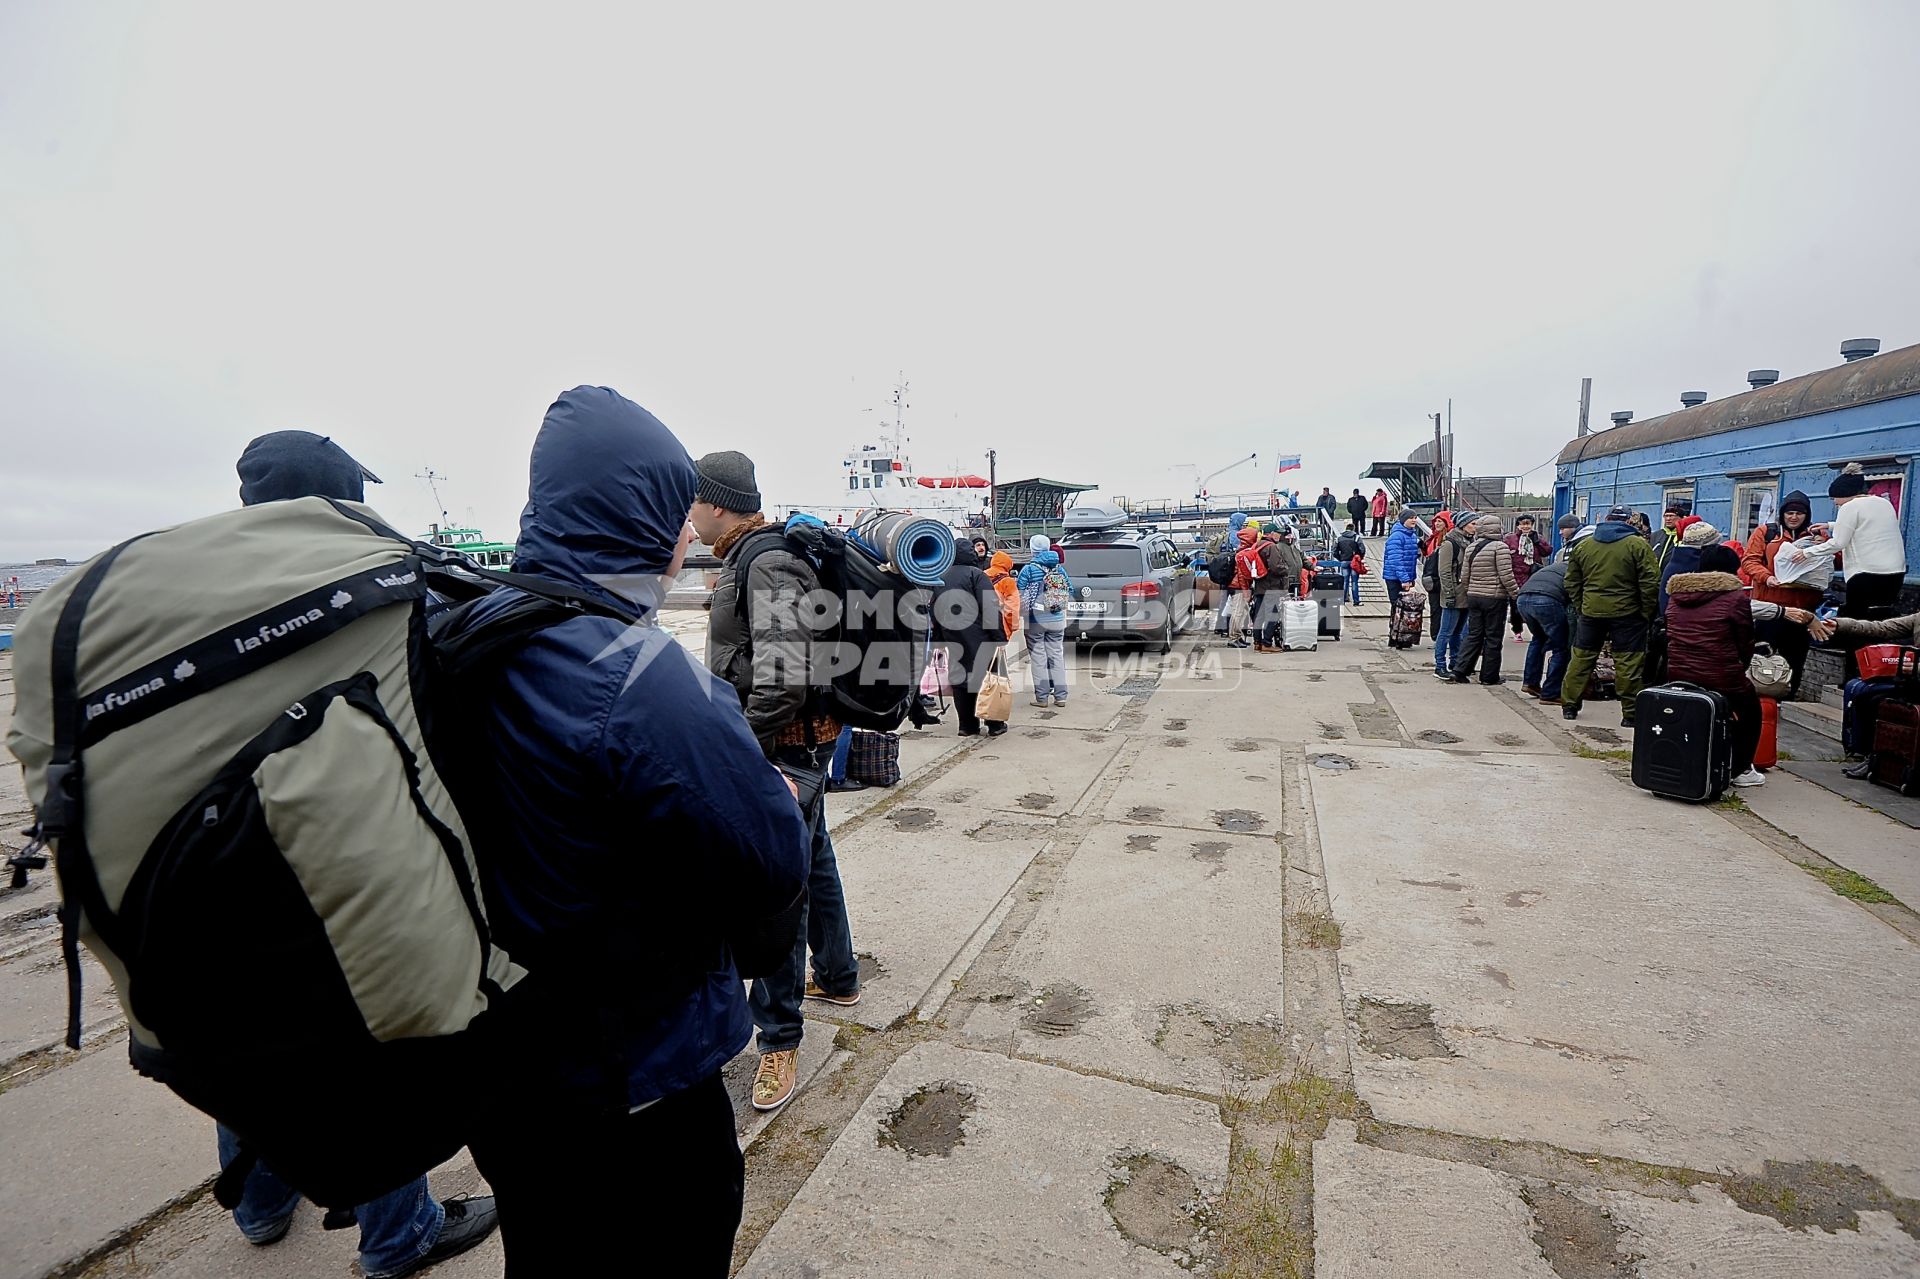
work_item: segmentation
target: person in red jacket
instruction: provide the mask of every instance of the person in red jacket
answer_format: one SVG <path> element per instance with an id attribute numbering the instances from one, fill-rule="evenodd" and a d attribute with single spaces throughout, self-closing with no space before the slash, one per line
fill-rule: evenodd
<path id="1" fill-rule="evenodd" d="M 1754 626 L 1749 595 L 1734 570 L 1740 565 L 1732 550 L 1715 543 L 1700 552 L 1700 571 L 1675 574 L 1667 583 L 1668 677 L 1720 693 L 1728 702 L 1733 715 L 1731 730 L 1733 785 L 1743 787 L 1762 785 L 1766 778 L 1752 765 L 1760 734 L 1761 704 L 1747 674 L 1754 652 Z"/>
<path id="2" fill-rule="evenodd" d="M 1752 599 L 1811 612 L 1821 603 L 1824 574 L 1820 585 L 1798 583 L 1790 585 L 1778 584 L 1773 575 L 1774 561 L 1781 547 L 1808 533 L 1811 517 L 1810 501 L 1804 492 L 1790 491 L 1780 503 L 1778 521 L 1757 527 L 1746 542 L 1739 575 L 1752 590 Z M 1759 623 L 1758 636 L 1788 661 L 1793 671 L 1792 688 L 1798 690 L 1809 647 L 1809 636 L 1806 628 L 1781 618 Z"/>
<path id="3" fill-rule="evenodd" d="M 1254 580 L 1266 574 L 1266 567 L 1259 554 L 1257 543 L 1259 535 L 1251 524 L 1240 528 L 1230 589 L 1232 593 L 1229 623 L 1228 647 L 1249 648 L 1252 642 L 1247 636 L 1251 604 L 1251 592 Z"/>

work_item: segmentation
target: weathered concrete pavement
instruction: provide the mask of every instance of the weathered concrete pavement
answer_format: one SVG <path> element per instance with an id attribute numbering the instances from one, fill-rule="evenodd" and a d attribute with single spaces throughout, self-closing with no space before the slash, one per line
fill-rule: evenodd
<path id="1" fill-rule="evenodd" d="M 1920 1002 L 1920 919 L 1900 904 L 1849 899 L 1795 862 L 1846 867 L 1920 906 L 1920 839 L 1784 773 L 1737 807 L 1687 807 L 1638 794 L 1619 775 L 1625 738 L 1602 703 L 1572 733 L 1516 689 L 1439 686 L 1424 658 L 1385 650 L 1383 621 L 1361 618 L 1314 653 L 1238 656 L 1198 638 L 1140 666 L 1081 656 L 1067 709 L 1016 708 L 1014 731 L 996 740 L 907 733 L 902 787 L 832 797 L 836 839 L 867 984 L 856 1008 L 811 1007 L 799 1097 L 770 1121 L 744 1107 L 750 1054 L 730 1068 L 748 1148 L 748 1201 L 736 1261 L 754 1279 L 845 1276 L 1492 1275 L 1920 1275 L 1920 1076 L 1906 1059 Z M 0 1234 L 0 1278 L 57 1273 L 188 1276 L 345 1274 L 351 1233 L 323 1234 L 316 1213 L 273 1249 L 247 1248 L 203 1191 L 212 1160 L 208 1125 L 126 1072 L 112 1003 L 88 1001 L 101 1049 L 69 1063 L 63 1050 L 43 886 L 0 902 L 0 1076 L 22 1072 L 0 1100 L 0 1143 L 11 1155 L 0 1206 L 34 1228 Z M 434 1273 L 497 1276 L 497 1240 Z M 434 1175 L 445 1194 L 478 1184 L 464 1157 Z"/>

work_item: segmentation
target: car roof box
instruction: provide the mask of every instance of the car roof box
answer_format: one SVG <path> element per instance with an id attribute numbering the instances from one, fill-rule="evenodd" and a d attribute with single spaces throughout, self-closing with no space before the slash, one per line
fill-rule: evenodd
<path id="1" fill-rule="evenodd" d="M 1125 512 L 1115 507 L 1097 504 L 1075 506 L 1064 513 L 1064 529 L 1069 532 L 1081 532 L 1104 531 L 1120 528 L 1128 522 L 1129 517 Z"/>

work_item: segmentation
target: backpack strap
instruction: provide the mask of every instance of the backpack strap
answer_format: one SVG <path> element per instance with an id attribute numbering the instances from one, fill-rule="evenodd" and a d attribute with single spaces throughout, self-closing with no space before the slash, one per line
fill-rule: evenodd
<path id="1" fill-rule="evenodd" d="M 51 673 L 54 731 L 53 753 L 46 770 L 46 788 L 36 808 L 35 838 L 59 842 L 55 873 L 64 897 L 59 912 L 63 964 L 66 970 L 68 1005 L 66 1045 L 74 1050 L 80 1046 L 82 983 L 78 947 L 78 930 L 82 911 L 111 949 L 118 922 L 107 904 L 87 843 L 85 830 L 83 745 L 86 707 L 77 687 L 77 649 L 86 612 L 112 564 L 137 537 L 113 547 L 90 567 L 62 608 L 53 636 Z"/>
<path id="2" fill-rule="evenodd" d="M 734 604 L 736 615 L 744 625 L 748 622 L 746 601 L 749 593 L 745 588 L 752 563 L 762 554 L 778 549 L 792 549 L 783 530 L 776 528 L 764 528 L 755 531 L 742 540 L 734 568 L 736 591 Z"/>

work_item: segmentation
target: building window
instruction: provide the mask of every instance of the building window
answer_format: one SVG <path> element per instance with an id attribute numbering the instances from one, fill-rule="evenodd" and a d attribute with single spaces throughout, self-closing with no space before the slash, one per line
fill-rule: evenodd
<path id="1" fill-rule="evenodd" d="M 1695 492 L 1693 483 L 1671 484 L 1663 486 L 1661 513 L 1671 507 L 1676 500 L 1685 502 L 1691 513 L 1693 505 Z"/>
<path id="2" fill-rule="evenodd" d="M 1575 495 L 1572 512 L 1578 516 L 1583 527 L 1590 522 L 1589 515 L 1589 494 L 1583 491 Z"/>
<path id="3" fill-rule="evenodd" d="M 1777 476 L 1768 478 L 1736 481 L 1733 491 L 1731 535 L 1744 543 L 1757 527 L 1775 521 L 1778 485 Z"/>
<path id="4" fill-rule="evenodd" d="M 1886 498 L 1894 507 L 1897 514 L 1901 509 L 1905 475 L 1898 471 L 1880 471 L 1868 470 L 1865 476 L 1868 493 Z"/>

